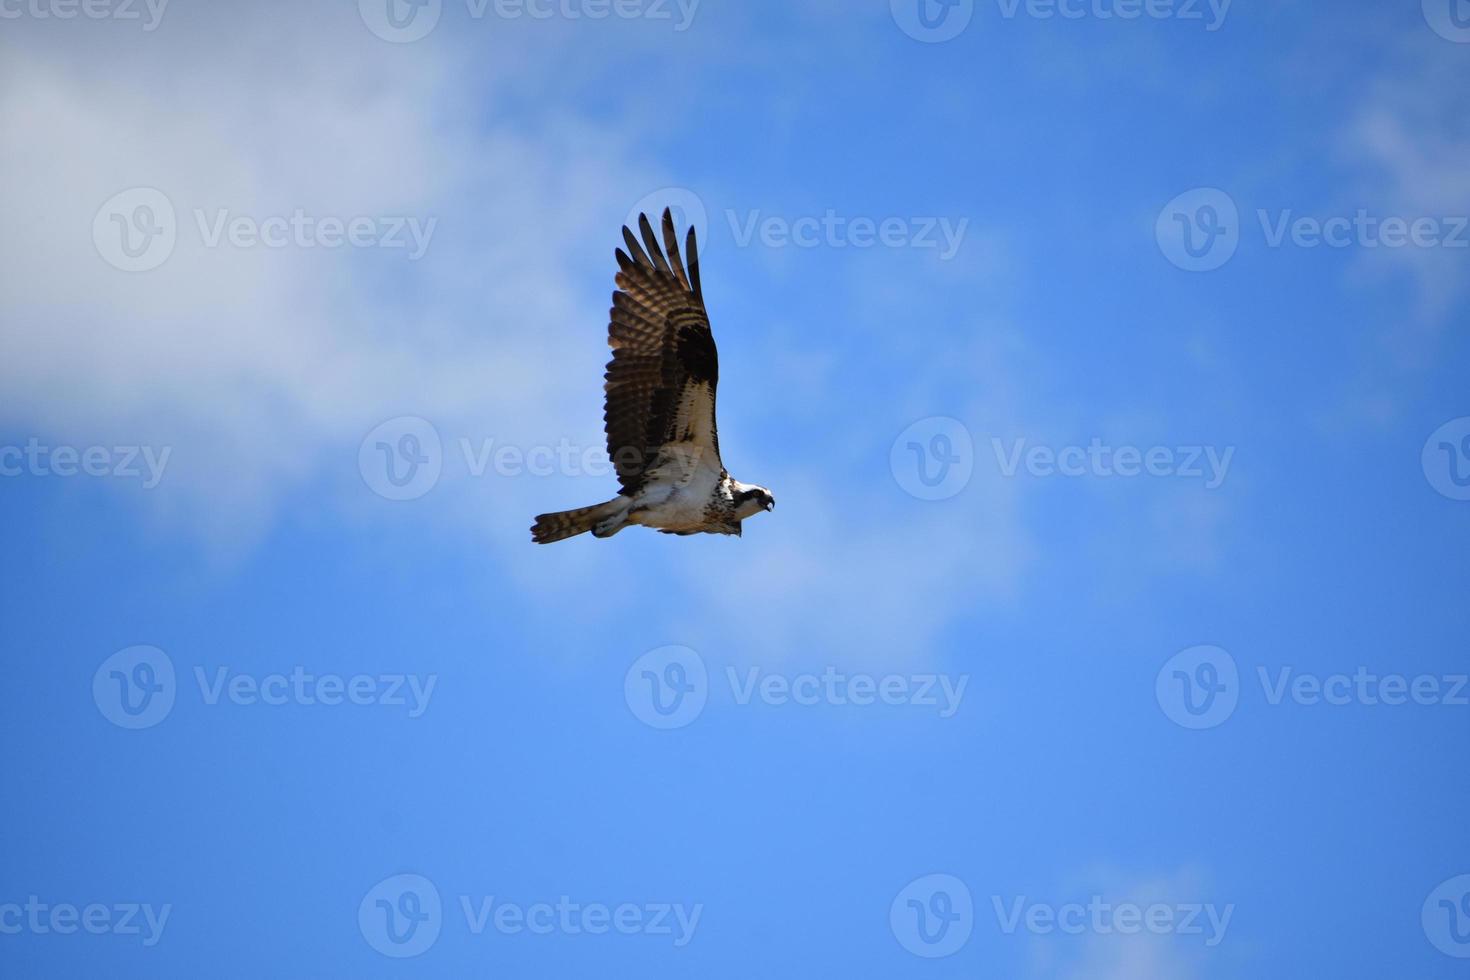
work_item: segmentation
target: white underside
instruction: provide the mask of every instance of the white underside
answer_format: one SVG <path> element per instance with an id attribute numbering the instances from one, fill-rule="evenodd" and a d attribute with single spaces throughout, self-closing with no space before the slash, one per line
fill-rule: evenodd
<path id="1" fill-rule="evenodd" d="M 708 529 L 706 512 L 719 487 L 722 473 L 719 467 L 712 467 L 692 452 L 679 452 L 676 447 L 670 447 L 646 473 L 643 484 L 635 498 L 621 497 L 627 504 L 616 514 L 600 524 L 599 530 L 606 535 L 627 524 L 635 524 L 670 531 L 698 531 Z"/>

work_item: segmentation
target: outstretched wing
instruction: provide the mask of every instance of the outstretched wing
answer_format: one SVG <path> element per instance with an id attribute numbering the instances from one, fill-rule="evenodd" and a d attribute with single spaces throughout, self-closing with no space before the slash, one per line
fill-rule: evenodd
<path id="1" fill-rule="evenodd" d="M 718 373 L 717 351 L 702 298 L 695 233 L 691 226 L 687 236 L 688 272 L 682 264 L 671 212 L 666 209 L 662 221 L 662 249 L 645 214 L 638 218 L 643 247 L 628 227 L 623 230 L 627 251 L 617 249 L 618 271 L 610 316 L 609 345 L 614 350 L 605 375 L 607 448 L 625 495 L 637 494 L 647 471 L 662 459 L 680 458 L 682 467 L 695 463 L 721 470 L 714 408 Z"/>

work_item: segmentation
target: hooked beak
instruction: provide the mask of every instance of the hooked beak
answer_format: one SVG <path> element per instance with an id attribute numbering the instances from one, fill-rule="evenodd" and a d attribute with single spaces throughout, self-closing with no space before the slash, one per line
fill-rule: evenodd
<path id="1" fill-rule="evenodd" d="M 774 510 L 775 502 L 773 497 L 769 498 L 764 508 L 765 511 L 769 512 Z"/>

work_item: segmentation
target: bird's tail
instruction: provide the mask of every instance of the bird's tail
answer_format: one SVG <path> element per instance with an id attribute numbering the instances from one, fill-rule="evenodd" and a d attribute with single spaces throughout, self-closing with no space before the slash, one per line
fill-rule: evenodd
<path id="1" fill-rule="evenodd" d="M 597 526 L 617 516 L 627 504 L 626 498 L 620 497 L 605 503 L 561 512 L 538 515 L 531 530 L 533 541 L 539 544 L 552 543 L 593 530 L 599 537 L 607 537 L 621 529 L 622 524 L 604 529 Z"/>

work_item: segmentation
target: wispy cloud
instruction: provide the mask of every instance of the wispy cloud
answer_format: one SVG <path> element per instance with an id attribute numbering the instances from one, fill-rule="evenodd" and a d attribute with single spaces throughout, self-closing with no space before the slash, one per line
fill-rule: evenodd
<path id="1" fill-rule="evenodd" d="M 599 124 L 562 115 L 537 127 L 501 126 L 471 110 L 487 93 L 465 87 L 452 53 L 393 58 L 357 23 L 318 25 L 311 46 L 282 40 L 266 11 L 257 20 L 216 10 L 237 41 L 193 65 L 189 86 L 144 76 L 120 87 L 72 70 L 60 49 L 6 44 L 0 124 L 12 137 L 0 168 L 10 205 L 0 258 L 6 273 L 3 377 L 6 425 L 86 441 L 121 437 L 175 447 L 169 481 L 149 501 L 222 541 L 248 538 L 270 523 L 281 497 L 355 456 L 356 441 L 382 418 L 409 412 L 442 420 L 453 430 L 525 434 L 540 426 L 564 433 L 574 428 L 564 387 L 582 376 L 548 370 L 580 321 L 600 315 L 603 298 L 572 270 L 626 189 L 652 185 L 617 158 L 618 139 L 600 139 Z M 128 273 L 110 265 L 93 240 L 93 220 L 104 201 L 129 188 L 156 188 L 176 214 L 177 240 L 158 268 Z M 219 231 L 238 218 L 255 227 L 300 216 L 312 221 L 388 223 L 405 216 L 434 232 L 418 262 L 405 250 L 235 243 Z M 192 60 L 188 34 L 174 34 L 166 50 Z M 606 147 L 594 163 L 579 148 L 594 143 Z M 253 70 L 275 54 L 283 70 Z"/>
<path id="2" fill-rule="evenodd" d="M 1464 165 L 1470 154 L 1470 94 L 1464 85 L 1464 52 L 1426 31 L 1418 31 L 1402 43 L 1401 64 L 1375 80 L 1344 130 L 1343 141 L 1349 153 L 1363 168 L 1359 183 L 1365 197 L 1385 214 L 1409 218 L 1445 219 L 1470 217 L 1470 172 Z M 1470 250 L 1463 245 L 1457 248 L 1382 248 L 1362 252 L 1359 267 L 1373 272 L 1387 268 L 1409 275 L 1415 284 L 1413 318 L 1417 327 L 1439 328 L 1466 293 Z M 1470 241 L 1470 231 L 1461 230 L 1459 241 Z M 1417 358 L 1415 351 L 1403 350 L 1405 357 Z"/>

